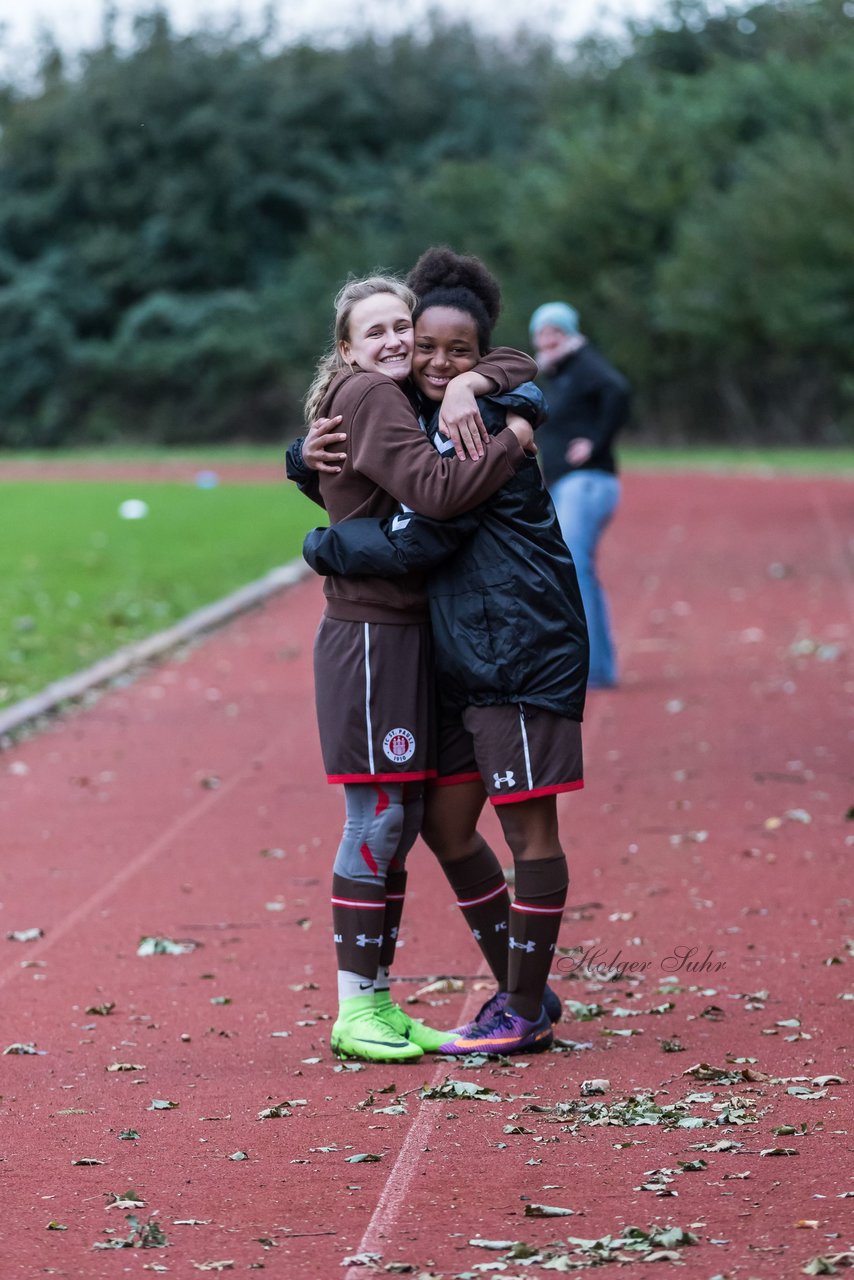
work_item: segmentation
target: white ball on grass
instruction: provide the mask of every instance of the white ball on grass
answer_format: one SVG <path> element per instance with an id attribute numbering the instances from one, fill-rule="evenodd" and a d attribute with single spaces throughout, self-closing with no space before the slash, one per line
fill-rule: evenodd
<path id="1" fill-rule="evenodd" d="M 121 518 L 128 520 L 136 520 L 141 519 L 147 516 L 149 511 L 148 505 L 145 501 L 138 499 L 127 499 L 121 503 L 118 509 L 118 513 Z"/>

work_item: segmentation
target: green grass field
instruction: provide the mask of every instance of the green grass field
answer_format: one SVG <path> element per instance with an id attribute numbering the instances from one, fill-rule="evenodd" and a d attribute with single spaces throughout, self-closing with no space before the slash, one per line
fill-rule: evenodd
<path id="1" fill-rule="evenodd" d="M 320 513 L 289 484 L 252 486 L 226 484 L 207 491 L 185 483 L 0 483 L 0 706 L 12 703 L 90 664 L 128 642 L 167 627 L 197 607 L 213 601 L 299 555 L 303 533 L 321 520 Z M 620 450 L 625 470 L 663 469 L 778 472 L 782 474 L 820 473 L 854 477 L 854 449 L 659 449 L 634 446 Z M 25 458 L 108 462 L 191 461 L 203 469 L 231 462 L 281 464 L 281 446 L 175 449 L 129 448 L 38 454 L 0 453 L 0 463 Z M 151 508 L 145 520 L 129 521 L 119 518 L 118 505 L 128 497 L 142 498 Z"/>
<path id="2" fill-rule="evenodd" d="M 0 483 L 0 707 L 39 690 L 48 682 L 81 669 L 128 642 L 167 627 L 197 607 L 213 601 L 299 555 L 304 531 L 322 521 L 321 513 L 292 486 L 222 486 L 208 491 L 176 483 Z M 147 518 L 127 521 L 117 514 L 120 503 L 129 497 L 141 498 L 150 506 Z"/>

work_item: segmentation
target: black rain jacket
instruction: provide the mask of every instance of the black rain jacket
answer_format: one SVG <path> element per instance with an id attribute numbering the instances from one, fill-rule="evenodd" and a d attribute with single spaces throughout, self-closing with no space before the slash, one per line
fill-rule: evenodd
<path id="1" fill-rule="evenodd" d="M 427 584 L 437 672 L 443 704 L 456 711 L 468 706 L 529 702 L 580 722 L 583 715 L 589 658 L 586 622 L 573 561 L 560 532 L 552 501 L 545 489 L 537 462 L 532 458 L 486 504 L 449 521 L 434 520 L 405 509 L 387 520 L 354 519 L 308 533 L 304 545 L 305 560 L 320 574 L 400 576 L 416 569 L 429 569 Z M 477 400 L 489 434 L 502 430 L 508 406 L 529 417 L 531 402 L 540 392 L 530 383 L 512 393 Z M 448 453 L 453 446 L 438 433 L 438 410 L 425 429 L 437 449 Z"/>
<path id="2" fill-rule="evenodd" d="M 614 438 L 627 421 L 630 407 L 630 386 L 626 379 L 608 363 L 593 345 L 587 342 L 578 350 L 564 357 L 552 374 L 540 376 L 549 407 L 549 421 L 539 440 L 542 467 L 546 483 L 550 488 L 565 475 L 578 470 L 598 470 L 614 474 L 618 470 L 613 447 Z M 593 442 L 593 451 L 589 459 L 579 466 L 570 465 L 565 456 L 570 440 L 583 436 Z"/>

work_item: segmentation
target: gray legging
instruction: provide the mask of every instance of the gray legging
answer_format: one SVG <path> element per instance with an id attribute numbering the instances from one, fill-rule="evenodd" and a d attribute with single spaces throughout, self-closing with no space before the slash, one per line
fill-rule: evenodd
<path id="1" fill-rule="evenodd" d="M 333 868 L 334 874 L 351 881 L 368 882 L 384 886 L 389 870 L 403 872 L 407 855 L 419 833 L 423 814 L 423 788 L 404 783 L 384 782 L 380 784 L 345 784 L 346 821 Z"/>

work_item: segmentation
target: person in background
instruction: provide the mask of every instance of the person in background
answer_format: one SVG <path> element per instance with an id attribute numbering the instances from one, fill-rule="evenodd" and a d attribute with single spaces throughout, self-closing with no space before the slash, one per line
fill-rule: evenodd
<path id="1" fill-rule="evenodd" d="M 617 685 L 617 664 L 607 601 L 597 571 L 597 556 L 600 539 L 619 505 L 621 488 L 613 446 L 614 439 L 628 418 L 631 390 L 626 379 L 612 367 L 579 330 L 579 313 L 564 301 L 544 303 L 531 316 L 530 331 L 541 373 L 540 381 L 549 406 L 549 421 L 539 430 L 537 438 L 545 482 L 552 495 L 561 529 L 574 560 L 588 624 L 590 648 L 589 688 L 607 688 Z"/>

